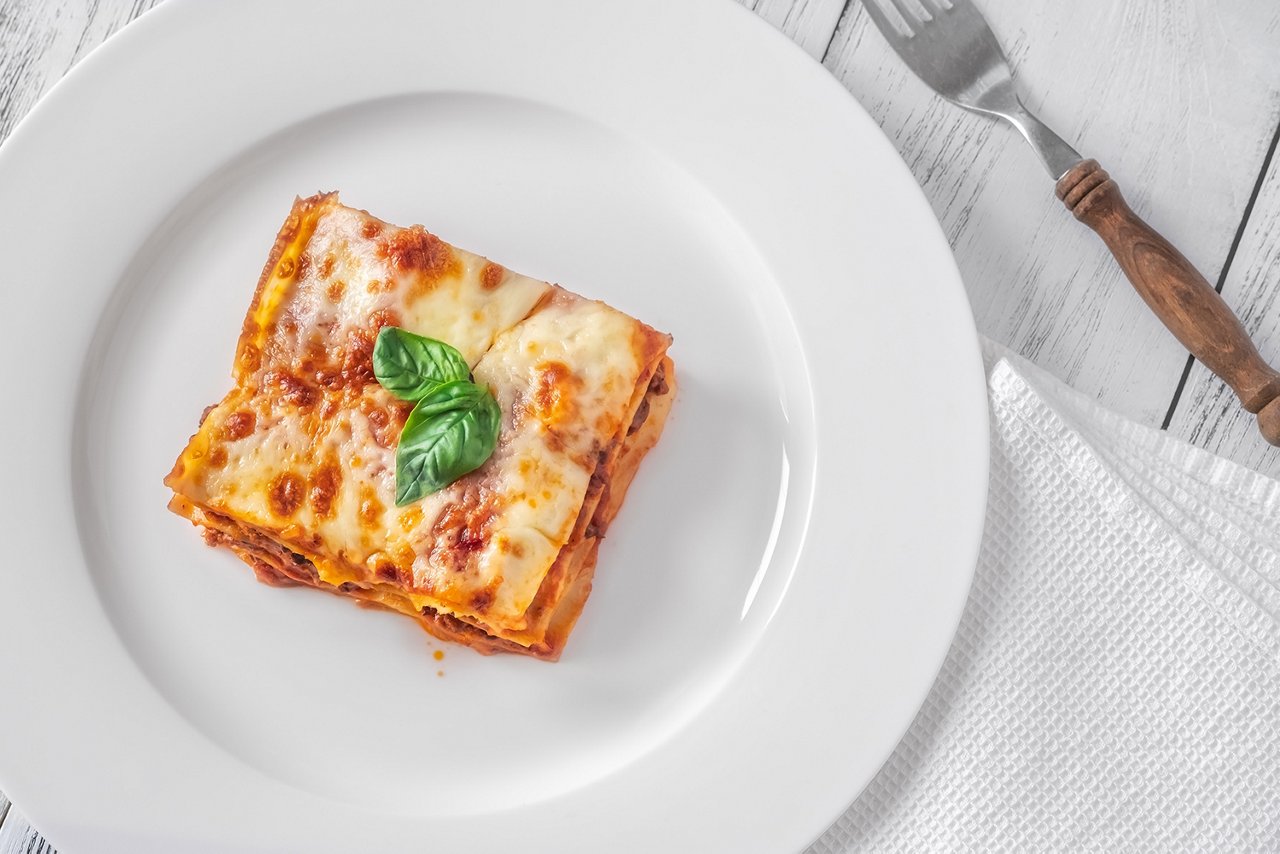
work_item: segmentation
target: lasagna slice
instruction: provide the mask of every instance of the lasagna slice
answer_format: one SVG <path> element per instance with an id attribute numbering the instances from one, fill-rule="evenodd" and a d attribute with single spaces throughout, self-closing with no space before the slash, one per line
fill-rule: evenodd
<path id="1" fill-rule="evenodd" d="M 235 385 L 222 401 L 210 407 L 165 481 L 174 493 L 169 507 L 202 528 L 207 543 L 231 548 L 266 583 L 317 587 L 417 617 L 432 635 L 486 652 L 505 651 L 557 659 L 591 589 L 598 544 L 616 514 L 643 455 L 657 442 L 674 394 L 674 372 L 667 351 L 671 338 L 598 301 L 588 300 L 449 245 L 419 226 L 399 228 L 340 204 L 335 193 L 297 201 L 276 240 L 244 323 L 233 371 Z M 440 490 L 400 508 L 395 505 L 396 444 L 412 405 L 385 392 L 373 375 L 371 352 L 378 330 L 389 324 L 451 344 L 465 356 L 477 383 L 490 387 L 503 413 L 496 452 L 481 467 Z"/>

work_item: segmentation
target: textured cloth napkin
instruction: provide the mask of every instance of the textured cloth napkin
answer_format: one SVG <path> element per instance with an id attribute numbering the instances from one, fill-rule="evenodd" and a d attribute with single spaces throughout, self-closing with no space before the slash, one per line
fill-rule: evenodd
<path id="1" fill-rule="evenodd" d="M 991 473 L 986 528 L 975 580 L 952 648 L 924 706 L 890 759 L 853 805 L 810 849 L 811 854 L 857 851 L 1280 851 L 1280 484 L 1108 411 L 995 345 L 986 345 L 991 413 Z"/>

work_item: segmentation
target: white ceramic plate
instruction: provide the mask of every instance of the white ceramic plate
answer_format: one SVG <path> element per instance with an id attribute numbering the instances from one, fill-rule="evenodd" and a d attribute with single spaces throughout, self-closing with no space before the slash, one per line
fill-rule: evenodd
<path id="1" fill-rule="evenodd" d="M 733 3 L 572 0 L 340 4 L 168 1 L 105 45 L 60 83 L 0 151 L 0 215 L 7 307 L 0 323 L 9 407 L 0 427 L 3 467 L 0 647 L 8 660 L 0 709 L 0 784 L 65 854 L 80 852 L 441 850 L 775 852 L 803 847 L 860 791 L 906 728 L 939 667 L 958 619 L 975 561 L 986 485 L 986 403 L 972 322 L 947 245 L 911 176 L 865 113 L 818 64 Z M 324 189 L 396 223 L 422 222 L 449 241 L 613 304 L 673 334 L 682 390 L 663 440 L 646 463 L 601 555 L 596 589 L 562 661 L 556 665 L 440 647 L 408 620 L 305 591 L 270 590 L 166 509 L 162 479 L 206 405 L 225 393 L 236 334 L 268 246 L 293 197 Z"/>

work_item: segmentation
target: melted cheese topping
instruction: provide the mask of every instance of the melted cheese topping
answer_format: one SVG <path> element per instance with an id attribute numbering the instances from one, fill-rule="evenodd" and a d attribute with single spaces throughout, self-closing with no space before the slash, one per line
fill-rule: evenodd
<path id="1" fill-rule="evenodd" d="M 527 612 L 551 566 L 575 532 L 597 468 L 624 434 L 642 390 L 668 339 L 618 311 L 522 276 L 450 246 L 419 227 L 400 229 L 338 204 L 333 195 L 300 201 L 281 234 L 246 321 L 237 362 L 237 387 L 208 414 L 166 481 L 177 494 L 197 505 L 251 525 L 314 563 L 321 579 L 331 585 L 354 584 L 385 597 L 473 620 L 495 635 L 522 638 Z M 504 415 L 499 445 L 487 464 L 444 489 L 404 508 L 395 507 L 395 446 L 410 405 L 392 397 L 373 380 L 370 353 L 378 328 L 388 323 L 443 340 L 458 348 L 474 367 L 475 380 L 491 387 Z"/>

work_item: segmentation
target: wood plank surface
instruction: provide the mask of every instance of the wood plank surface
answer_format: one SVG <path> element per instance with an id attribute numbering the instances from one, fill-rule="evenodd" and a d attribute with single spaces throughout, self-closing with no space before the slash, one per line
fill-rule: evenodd
<path id="1" fill-rule="evenodd" d="M 21 814 L 16 807 L 9 806 L 8 814 L 0 828 L 0 854 L 56 854 L 55 850 Z"/>
<path id="2" fill-rule="evenodd" d="M 1263 160 L 1280 110 L 1280 50 L 1276 50 L 1280 5 L 1270 0 L 1128 0 L 1075 0 L 1069 3 L 1017 0 L 977 0 L 1011 59 L 1025 103 L 1085 155 L 1096 157 L 1116 178 L 1135 210 L 1176 244 L 1211 281 L 1216 281 Z M 1053 183 L 1013 130 L 952 106 L 931 93 L 898 62 L 858 2 L 846 9 L 825 63 L 881 124 L 923 187 L 951 243 L 968 289 L 978 327 L 1112 408 L 1148 424 L 1161 425 L 1186 362 L 1185 353 L 1141 303 L 1094 235 L 1074 221 L 1053 195 Z"/>
<path id="3" fill-rule="evenodd" d="M 1224 282 L 1222 293 L 1225 300 L 1236 309 L 1262 355 L 1274 366 L 1280 366 L 1280 158 L 1273 155 L 1266 174 L 1260 184 L 1255 204 Z M 1231 391 L 1201 364 L 1195 363 L 1169 425 L 1170 432 L 1198 445 L 1276 478 L 1280 478 L 1280 450 L 1265 443 L 1258 432 L 1254 417 L 1241 409 Z M 1273 140 L 1280 138 L 1279 125 Z"/>
<path id="4" fill-rule="evenodd" d="M 156 4 L 159 0 L 0 0 L 0 141 L 4 138 L 45 92 L 75 64 L 120 27 Z"/>
<path id="5" fill-rule="evenodd" d="M 742 5 L 752 11 L 784 33 L 816 59 L 822 59 L 832 39 L 846 0 L 736 0 Z"/>
<path id="6" fill-rule="evenodd" d="M 1095 156 L 1117 178 L 1134 208 L 1178 245 L 1212 282 L 1219 280 L 1238 230 L 1241 238 L 1224 277 L 1223 296 L 1239 309 L 1265 356 L 1280 365 L 1280 163 L 1273 159 L 1245 228 L 1239 226 L 1280 121 L 1280 4 L 1270 0 L 1072 0 L 977 0 L 1010 55 L 1028 104 L 1087 156 Z M 1185 366 L 1185 354 L 1133 294 L 1091 233 L 1074 222 L 1053 197 L 1052 183 L 1014 132 L 942 102 L 905 71 L 853 0 L 737 0 L 822 60 L 884 128 L 925 190 L 956 253 L 981 332 L 1009 345 L 1114 409 L 1157 426 L 1166 415 Z M 0 0 L 0 141 L 65 72 L 115 30 L 160 0 Z M 1265 446 L 1222 384 L 1195 365 L 1173 412 L 1171 432 L 1274 476 L 1280 476 L 1280 453 Z M 53 852 L 19 812 L 0 795 L 0 854 Z"/>

